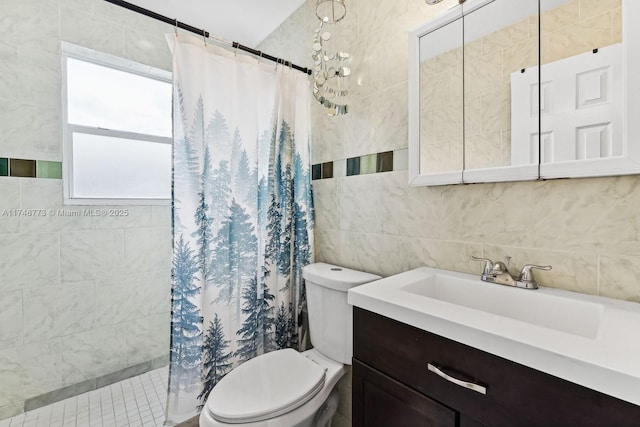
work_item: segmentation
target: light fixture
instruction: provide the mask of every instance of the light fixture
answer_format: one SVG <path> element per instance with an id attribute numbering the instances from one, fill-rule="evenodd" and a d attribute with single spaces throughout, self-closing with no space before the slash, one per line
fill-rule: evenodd
<path id="1" fill-rule="evenodd" d="M 314 77 L 313 93 L 316 100 L 325 108 L 328 115 L 333 116 L 347 114 L 348 110 L 346 99 L 348 92 L 346 87 L 348 77 L 352 74 L 349 65 L 351 58 L 350 54 L 338 49 L 332 29 L 334 25 L 346 16 L 346 7 L 343 0 L 317 0 L 316 13 L 320 21 L 318 28 L 315 30 L 312 48 L 312 58 L 314 62 L 313 79 Z"/>
<path id="2" fill-rule="evenodd" d="M 317 0 L 316 5 L 316 15 L 321 22 L 332 24 L 337 22 L 341 20 L 345 17 L 346 13 L 346 5 L 344 4 L 344 0 Z"/>

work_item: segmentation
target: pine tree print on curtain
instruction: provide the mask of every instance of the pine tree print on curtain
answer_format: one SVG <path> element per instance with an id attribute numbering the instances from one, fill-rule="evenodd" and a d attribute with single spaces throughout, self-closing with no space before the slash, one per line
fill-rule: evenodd
<path id="1" fill-rule="evenodd" d="M 213 387 L 236 366 L 265 352 L 298 345 L 297 310 L 304 292 L 300 269 L 313 261 L 313 212 L 309 166 L 309 83 L 306 75 L 287 68 L 260 63 L 254 58 L 228 52 L 216 46 L 204 46 L 201 39 L 181 34 L 175 39 L 173 68 L 174 84 L 173 216 L 174 234 L 171 354 L 166 424 L 176 423 L 195 415 L 203 406 Z"/>
<path id="2" fill-rule="evenodd" d="M 176 397 L 182 389 L 187 392 L 193 391 L 199 382 L 197 368 L 201 359 L 201 332 L 200 327 L 202 320 L 198 306 L 194 302 L 200 291 L 200 286 L 197 282 L 196 273 L 198 269 L 198 262 L 192 250 L 180 235 L 179 240 L 175 243 L 173 267 L 172 312 L 172 343 L 170 351 L 170 357 L 172 365 L 172 375 L 174 382 L 173 392 Z"/>
<path id="3" fill-rule="evenodd" d="M 207 330 L 203 348 L 204 357 L 203 366 L 205 374 L 203 387 L 201 393 L 197 396 L 201 402 L 205 402 L 214 385 L 218 383 L 231 369 L 232 365 L 231 361 L 233 354 L 227 351 L 230 341 L 225 339 L 223 326 L 217 314 L 214 314 L 214 319 Z"/>

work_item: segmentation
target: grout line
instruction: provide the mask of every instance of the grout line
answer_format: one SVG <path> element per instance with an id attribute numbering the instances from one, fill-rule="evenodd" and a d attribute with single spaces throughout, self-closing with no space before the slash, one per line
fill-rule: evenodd
<path id="1" fill-rule="evenodd" d="M 601 261 L 601 254 L 597 254 L 596 273 L 596 295 L 601 295 L 600 285 L 601 273 L 600 275 Z"/>

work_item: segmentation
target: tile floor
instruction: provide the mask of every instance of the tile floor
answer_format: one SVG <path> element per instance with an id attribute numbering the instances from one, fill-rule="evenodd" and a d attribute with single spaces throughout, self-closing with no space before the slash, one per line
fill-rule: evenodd
<path id="1" fill-rule="evenodd" d="M 0 420 L 0 427 L 131 427 L 135 426 L 152 427 L 163 426 L 168 374 L 168 367 L 164 367 L 99 389 L 24 413 L 8 419 Z"/>

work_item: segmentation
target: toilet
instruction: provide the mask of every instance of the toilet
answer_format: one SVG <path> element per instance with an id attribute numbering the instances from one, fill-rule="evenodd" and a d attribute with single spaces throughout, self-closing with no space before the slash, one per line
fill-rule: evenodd
<path id="1" fill-rule="evenodd" d="M 379 276 L 323 263 L 315 263 L 302 268 L 306 286 L 310 337 L 314 348 L 301 353 L 289 348 L 264 354 L 246 362 L 228 373 L 212 390 L 202 410 L 199 421 L 201 427 L 241 426 L 254 427 L 329 427 L 338 406 L 338 391 L 336 385 L 346 371 L 345 365 L 350 365 L 352 356 L 352 308 L 347 302 L 347 291 L 352 287 L 379 279 Z"/>

